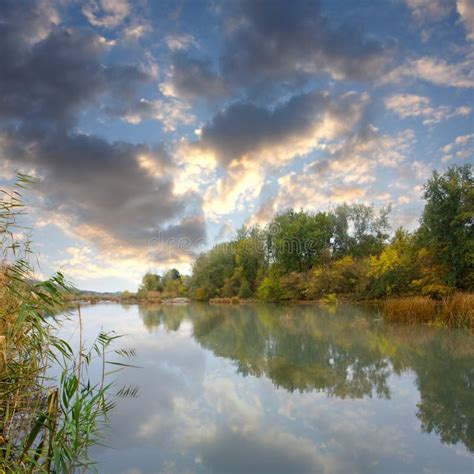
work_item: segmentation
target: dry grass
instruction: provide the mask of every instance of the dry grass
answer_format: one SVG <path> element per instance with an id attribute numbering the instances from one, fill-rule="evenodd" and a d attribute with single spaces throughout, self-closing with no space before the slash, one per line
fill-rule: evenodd
<path id="1" fill-rule="evenodd" d="M 437 313 L 437 302 L 429 297 L 415 296 L 413 297 L 395 298 L 387 299 L 384 303 L 384 316 L 387 321 L 403 323 L 427 323 L 435 320 Z"/>
<path id="2" fill-rule="evenodd" d="M 422 323 L 437 322 L 450 327 L 474 327 L 474 294 L 462 293 L 457 293 L 447 297 L 441 302 L 437 301 L 429 297 L 424 297 L 418 296 L 388 299 L 384 303 L 384 316 L 387 321 L 403 323 Z"/>
<path id="3" fill-rule="evenodd" d="M 474 327 L 474 294 L 462 293 L 457 293 L 443 300 L 440 312 L 440 317 L 445 324 L 451 327 Z"/>
<path id="4" fill-rule="evenodd" d="M 239 297 L 230 297 L 226 298 L 214 298 L 209 301 L 212 304 L 238 304 L 241 302 L 240 301 Z"/>
<path id="5" fill-rule="evenodd" d="M 0 267 L 0 334 L 4 335 L 8 330 L 9 327 L 14 323 L 15 317 L 16 312 L 19 304 L 18 300 L 12 294 L 8 289 L 9 280 L 6 267 Z"/>

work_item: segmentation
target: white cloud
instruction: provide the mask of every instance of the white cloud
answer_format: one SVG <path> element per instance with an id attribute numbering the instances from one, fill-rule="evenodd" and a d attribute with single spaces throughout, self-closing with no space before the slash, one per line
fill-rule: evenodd
<path id="1" fill-rule="evenodd" d="M 180 100 L 168 98 L 167 100 L 155 100 L 149 101 L 143 98 L 141 100 L 122 115 L 122 119 L 131 124 L 138 124 L 145 120 L 155 119 L 161 122 L 167 132 L 175 131 L 178 125 L 182 124 L 189 125 L 195 122 L 195 117 L 190 111 L 190 107 Z"/>
<path id="2" fill-rule="evenodd" d="M 423 125 L 432 125 L 453 117 L 469 115 L 472 111 L 471 107 L 463 106 L 453 109 L 447 106 L 433 106 L 429 97 L 410 94 L 395 94 L 385 99 L 385 107 L 390 110 L 396 113 L 402 118 L 417 117 L 423 118 Z"/>
<path id="3" fill-rule="evenodd" d="M 204 197 L 203 209 L 210 218 L 214 218 L 219 215 L 227 214 L 237 209 L 243 210 L 245 206 L 252 202 L 258 197 L 265 182 L 265 177 L 264 168 L 259 164 L 250 160 L 246 160 L 241 162 L 231 164 L 227 170 L 227 174 L 223 177 L 218 179 L 214 185 L 210 184 L 205 192 Z"/>
<path id="4" fill-rule="evenodd" d="M 122 22 L 127 16 L 129 14 L 130 8 L 129 4 L 127 0 L 89 0 L 82 8 L 82 12 L 89 22 L 94 26 L 109 28 L 114 28 L 121 24 Z"/>
<path id="5" fill-rule="evenodd" d="M 259 399 L 255 394 L 239 393 L 237 384 L 228 378 L 218 377 L 214 378 L 208 377 L 203 381 L 203 388 L 207 402 L 215 408 L 216 412 L 225 417 L 227 425 L 232 431 L 247 432 L 257 430 L 261 423 L 263 416 L 263 408 Z"/>
<path id="6" fill-rule="evenodd" d="M 459 159 L 465 159 L 469 157 L 474 157 L 474 133 L 470 133 L 472 134 L 467 134 L 456 137 L 455 140 L 442 147 L 441 150 L 443 154 L 441 161 L 444 163 L 456 158 Z"/>
<path id="7" fill-rule="evenodd" d="M 224 177 L 213 176 L 204 195 L 204 209 L 209 218 L 228 213 L 242 209 L 259 196 L 265 181 L 265 175 L 268 170 L 275 170 L 297 158 L 302 157 L 317 149 L 325 146 L 326 142 L 335 142 L 348 135 L 356 124 L 360 122 L 369 98 L 366 94 L 360 96 L 354 93 L 346 93 L 337 103 L 326 93 L 313 93 L 305 96 L 300 96 L 271 112 L 249 105 L 231 107 L 218 115 L 198 133 L 198 139 L 191 143 L 184 141 L 178 146 L 178 153 L 182 158 L 185 165 L 204 168 L 224 171 Z M 360 162 L 357 172 L 363 172 Z M 261 124 L 254 117 L 263 118 Z M 243 122 L 246 126 L 235 126 Z"/>
<path id="8" fill-rule="evenodd" d="M 339 142 L 330 143 L 325 147 L 326 155 L 305 167 L 303 173 L 291 172 L 278 179 L 279 189 L 277 194 L 263 205 L 249 221 L 253 223 L 265 223 L 275 212 L 288 208 L 315 210 L 327 209 L 332 206 L 345 202 L 352 203 L 356 202 L 370 204 L 374 202 L 385 203 L 392 199 L 392 195 L 385 191 L 377 190 L 377 172 L 380 167 L 390 168 L 395 175 L 405 163 L 414 139 L 413 131 L 408 129 L 394 136 L 382 134 L 373 126 L 369 126 L 366 130 Z"/>
<path id="9" fill-rule="evenodd" d="M 474 58 L 468 57 L 463 61 L 455 63 L 449 63 L 442 59 L 427 56 L 411 60 L 393 70 L 381 79 L 380 83 L 397 82 L 404 78 L 409 77 L 423 80 L 441 86 L 460 88 L 474 88 Z"/>
<path id="10" fill-rule="evenodd" d="M 75 282 L 80 284 L 95 279 L 119 277 L 127 274 L 127 278 L 136 283 L 140 281 L 142 275 L 147 268 L 147 261 L 134 258 L 110 258 L 110 256 L 99 254 L 87 245 L 79 244 L 76 246 L 72 246 L 65 249 L 66 256 L 64 258 L 54 262 L 54 266 L 61 269 L 67 279 L 71 279 Z"/>
<path id="11" fill-rule="evenodd" d="M 165 41 L 168 48 L 173 51 L 181 50 L 185 50 L 191 46 L 197 45 L 197 41 L 192 35 L 188 34 L 183 34 L 181 35 L 168 35 L 165 37 Z"/>
<path id="12" fill-rule="evenodd" d="M 136 23 L 131 25 L 127 27 L 123 30 L 123 35 L 126 40 L 136 41 L 141 38 L 148 33 L 152 31 L 152 28 L 150 24 L 145 22 L 140 23 Z"/>
<path id="13" fill-rule="evenodd" d="M 416 19 L 421 22 L 429 19 L 434 21 L 439 20 L 445 17 L 449 13 L 452 8 L 450 1 L 444 0 L 406 0 L 407 5 Z"/>
<path id="14" fill-rule="evenodd" d="M 467 34 L 467 38 L 474 41 L 474 0 L 457 0 L 456 4 L 458 12 L 460 16 L 466 30 Z"/>

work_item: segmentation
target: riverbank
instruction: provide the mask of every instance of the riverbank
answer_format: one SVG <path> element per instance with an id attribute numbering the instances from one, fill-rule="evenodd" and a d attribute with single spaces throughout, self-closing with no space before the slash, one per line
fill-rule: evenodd
<path id="1" fill-rule="evenodd" d="M 433 324 L 451 327 L 461 327 L 474 328 L 474 293 L 455 293 L 440 299 L 436 299 L 425 296 L 403 296 L 394 298 L 372 299 L 363 300 L 354 298 L 346 294 L 342 295 L 330 294 L 323 298 L 312 300 L 296 300 L 273 301 L 273 303 L 285 305 L 289 304 L 296 305 L 336 305 L 340 303 L 351 303 L 375 305 L 379 307 L 383 316 L 387 322 L 407 324 Z M 125 298 L 117 296 L 102 296 L 75 298 L 69 302 L 75 304 L 86 304 L 117 303 L 126 305 L 135 304 L 186 304 L 196 301 L 186 297 L 166 298 L 162 299 L 158 297 L 150 298 L 140 298 L 136 296 L 129 296 Z M 212 305 L 233 305 L 259 303 L 269 303 L 257 298 L 248 298 L 230 297 L 228 298 L 212 298 L 207 302 Z"/>

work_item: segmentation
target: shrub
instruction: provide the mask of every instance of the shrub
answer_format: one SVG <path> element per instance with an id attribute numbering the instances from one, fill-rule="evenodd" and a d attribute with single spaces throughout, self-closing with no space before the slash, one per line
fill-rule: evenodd
<path id="1" fill-rule="evenodd" d="M 367 259 L 355 259 L 351 256 L 345 256 L 335 262 L 331 265 L 320 266 L 313 271 L 306 285 L 305 293 L 308 299 L 318 299 L 331 293 L 342 294 L 350 294 L 356 297 L 367 295 L 368 282 L 369 280 L 368 273 L 369 271 Z"/>
<path id="2" fill-rule="evenodd" d="M 283 296 L 283 292 L 280 286 L 279 279 L 275 278 L 265 277 L 259 287 L 257 294 L 259 299 L 266 301 L 276 301 L 281 300 Z"/>
<path id="3" fill-rule="evenodd" d="M 280 277 L 279 282 L 282 292 L 282 296 L 284 299 L 295 300 L 300 300 L 305 299 L 306 295 L 305 291 L 306 287 L 306 275 L 303 273 L 292 272 L 290 274 Z"/>
<path id="4" fill-rule="evenodd" d="M 422 248 L 417 252 L 416 259 L 417 265 L 419 268 L 419 278 L 414 280 L 412 283 L 412 287 L 418 292 L 425 296 L 430 296 L 434 298 L 440 299 L 446 296 L 454 290 L 446 281 L 446 276 L 449 272 L 448 266 L 438 261 L 433 251 L 426 248 Z"/>
<path id="5" fill-rule="evenodd" d="M 126 301 L 133 300 L 137 298 L 137 295 L 127 290 L 124 290 L 121 295 L 121 299 Z"/>
<path id="6" fill-rule="evenodd" d="M 250 286 L 247 280 L 243 280 L 239 290 L 239 295 L 238 293 L 239 298 L 247 299 L 252 297 L 252 291 Z"/>
<path id="7" fill-rule="evenodd" d="M 338 300 L 336 294 L 332 293 L 329 294 L 324 296 L 321 300 L 322 303 L 330 305 L 334 305 L 338 303 Z"/>
<path id="8" fill-rule="evenodd" d="M 195 289 L 193 293 L 193 298 L 198 301 L 208 301 L 211 297 L 211 293 L 207 288 L 203 287 L 198 287 L 200 288 Z"/>

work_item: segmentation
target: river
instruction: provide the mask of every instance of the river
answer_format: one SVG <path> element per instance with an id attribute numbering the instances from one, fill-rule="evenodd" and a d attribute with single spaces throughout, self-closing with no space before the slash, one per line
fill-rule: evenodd
<path id="1" fill-rule="evenodd" d="M 406 472 L 435 473 L 474 472 L 474 336 L 467 331 L 418 326 L 386 325 L 375 308 L 350 305 L 327 306 L 305 305 L 279 306 L 270 304 L 214 305 L 192 303 L 186 305 L 124 306 L 113 303 L 82 307 L 86 341 L 102 328 L 126 335 L 116 345 L 136 349 L 137 355 L 132 362 L 141 368 L 127 369 L 118 376 L 117 384 L 138 387 L 137 397 L 119 399 L 104 440 L 108 447 L 96 447 L 91 452 L 100 473 L 260 473 Z"/>

